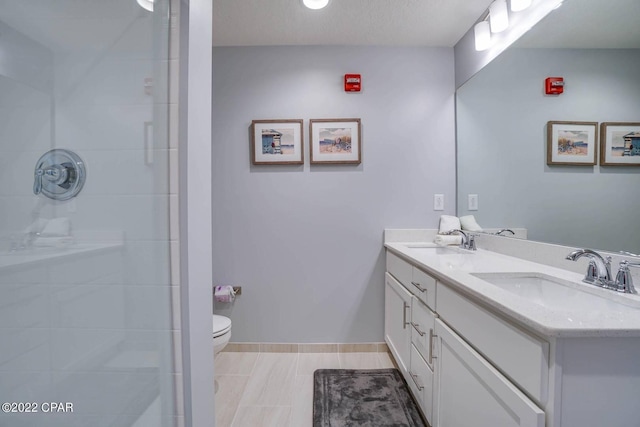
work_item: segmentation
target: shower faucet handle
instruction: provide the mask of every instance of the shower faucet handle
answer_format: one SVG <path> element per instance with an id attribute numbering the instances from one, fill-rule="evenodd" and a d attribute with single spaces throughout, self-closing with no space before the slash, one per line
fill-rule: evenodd
<path id="1" fill-rule="evenodd" d="M 61 201 L 70 199 L 78 194 L 84 185 L 86 178 L 86 168 L 84 163 L 80 157 L 75 153 L 69 150 L 61 149 L 53 149 L 42 155 L 36 164 L 34 171 L 34 180 L 33 191 L 35 195 L 43 195 L 52 199 Z"/>
<path id="2" fill-rule="evenodd" d="M 35 174 L 35 180 L 33 190 L 34 194 L 37 195 L 41 193 L 42 189 L 42 177 L 44 174 L 44 170 L 39 168 L 38 167 L 35 171 L 34 176 Z"/>

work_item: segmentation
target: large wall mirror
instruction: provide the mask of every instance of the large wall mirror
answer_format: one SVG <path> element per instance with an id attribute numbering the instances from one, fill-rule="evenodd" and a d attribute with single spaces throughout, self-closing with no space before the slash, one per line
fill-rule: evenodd
<path id="1" fill-rule="evenodd" d="M 528 239 L 551 243 L 613 251 L 624 250 L 640 254 L 640 166 L 577 166 L 547 165 L 546 125 L 548 121 L 591 122 L 640 122 L 640 0 L 565 0 L 563 5 L 548 15 L 520 39 L 458 89 L 457 106 L 458 216 L 474 214 L 479 224 L 485 228 L 522 227 L 528 229 Z M 564 93 L 558 96 L 544 95 L 544 79 L 553 76 L 564 77 Z M 478 194 L 478 211 L 468 211 L 468 194 Z"/>

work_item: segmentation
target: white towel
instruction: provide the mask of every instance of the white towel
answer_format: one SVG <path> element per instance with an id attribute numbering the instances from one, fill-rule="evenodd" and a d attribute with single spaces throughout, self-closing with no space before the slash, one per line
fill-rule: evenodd
<path id="1" fill-rule="evenodd" d="M 48 237 L 57 237 L 70 236 L 71 226 L 69 218 L 65 217 L 60 218 L 56 218 L 49 220 L 45 227 L 41 230 L 41 236 Z"/>
<path id="2" fill-rule="evenodd" d="M 442 234 L 451 230 L 456 229 L 461 229 L 461 224 L 459 218 L 455 216 L 445 215 L 441 215 L 440 220 L 439 229 L 439 233 Z"/>
<path id="3" fill-rule="evenodd" d="M 468 215 L 459 218 L 461 224 L 462 230 L 475 231 L 484 231 L 476 221 L 474 215 Z"/>
<path id="4" fill-rule="evenodd" d="M 75 243 L 75 239 L 70 236 L 59 236 L 55 237 L 37 237 L 33 242 L 34 247 L 38 247 L 42 248 L 47 247 L 63 248 L 71 246 Z"/>
<path id="5" fill-rule="evenodd" d="M 434 239 L 434 243 L 435 243 L 442 246 L 449 245 L 460 245 L 462 242 L 462 236 L 460 235 L 437 235 Z"/>
<path id="6" fill-rule="evenodd" d="M 46 226 L 49 221 L 48 219 L 42 218 L 38 218 L 24 230 L 26 234 L 31 233 L 41 233 L 42 231 Z"/>

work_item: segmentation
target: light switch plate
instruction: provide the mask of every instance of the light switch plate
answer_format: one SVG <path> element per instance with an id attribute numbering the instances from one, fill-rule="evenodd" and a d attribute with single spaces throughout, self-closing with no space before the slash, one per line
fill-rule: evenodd
<path id="1" fill-rule="evenodd" d="M 444 195 L 442 194 L 434 194 L 434 211 L 443 211 L 444 209 Z"/>
<path id="2" fill-rule="evenodd" d="M 471 211 L 477 211 L 478 209 L 478 195 L 476 194 L 469 194 L 468 197 L 468 210 Z"/>

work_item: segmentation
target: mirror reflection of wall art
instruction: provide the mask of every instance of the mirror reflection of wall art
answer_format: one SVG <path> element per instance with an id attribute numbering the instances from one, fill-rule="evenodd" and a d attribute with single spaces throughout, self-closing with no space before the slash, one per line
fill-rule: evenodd
<path id="1" fill-rule="evenodd" d="M 547 124 L 547 165 L 595 165 L 597 160 L 597 122 L 579 122 L 557 121 L 549 121 Z"/>
<path id="2" fill-rule="evenodd" d="M 311 164 L 361 164 L 361 121 L 358 117 L 348 119 L 310 119 L 310 160 Z"/>
<path id="3" fill-rule="evenodd" d="M 607 166 L 640 166 L 640 123 L 633 123 L 607 122 L 600 125 L 601 136 L 600 137 L 601 144 L 600 161 L 600 165 Z"/>
<path id="4" fill-rule="evenodd" d="M 251 126 L 251 157 L 253 165 L 304 164 L 303 149 L 303 141 L 302 128 L 303 120 L 299 119 L 293 119 L 289 120 L 253 120 Z"/>

